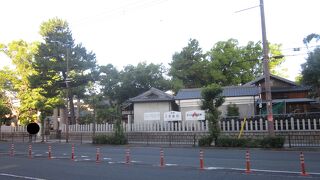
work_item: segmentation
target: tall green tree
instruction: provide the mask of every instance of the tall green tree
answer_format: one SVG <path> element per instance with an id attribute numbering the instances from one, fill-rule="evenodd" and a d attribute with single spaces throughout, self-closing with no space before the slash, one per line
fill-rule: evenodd
<path id="1" fill-rule="evenodd" d="M 308 57 L 307 58 L 305 63 L 301 65 L 302 71 L 300 80 L 302 84 L 308 85 L 312 87 L 312 95 L 315 97 L 320 97 L 320 47 L 318 44 L 313 50 L 309 49 Z M 303 39 L 303 43 L 305 44 L 307 48 L 309 48 L 309 44 L 313 42 L 313 41 L 318 42 L 320 39 L 320 35 L 315 33 L 312 33 L 307 36 Z"/>
<path id="2" fill-rule="evenodd" d="M 306 85 L 308 85 L 312 87 L 313 95 L 315 97 L 320 97 L 320 47 L 316 47 L 312 52 L 309 52 L 308 56 L 305 63 L 301 65 L 302 71 L 302 83 Z"/>
<path id="3" fill-rule="evenodd" d="M 207 84 L 207 62 L 201 48 L 200 49 L 199 42 L 195 39 L 190 39 L 188 45 L 181 50 L 183 51 L 174 53 L 172 60 L 170 64 L 171 67 L 169 71 L 169 75 L 172 76 L 175 87 L 175 89 L 179 89 L 183 87 L 188 88 L 192 88 L 201 87 Z"/>
<path id="4" fill-rule="evenodd" d="M 261 74 L 261 66 L 258 59 L 261 55 L 261 47 L 259 43 L 250 42 L 245 46 L 239 46 L 238 40 L 232 39 L 228 39 L 230 40 L 217 42 L 211 50 L 207 53 L 210 64 L 209 66 L 210 68 L 209 72 L 211 81 L 212 82 L 219 84 L 222 86 L 235 85 L 240 85 L 252 80 Z"/>
<path id="5" fill-rule="evenodd" d="M 17 112 L 18 117 L 21 124 L 26 124 L 32 121 L 38 120 L 37 111 L 41 110 L 47 110 L 52 108 L 51 103 L 55 101 L 54 99 L 48 100 L 39 93 L 44 90 L 40 88 L 31 88 L 31 86 L 28 78 L 33 75 L 35 71 L 32 66 L 32 61 L 37 50 L 38 43 L 28 43 L 22 40 L 17 41 L 13 41 L 3 48 L 3 50 L 6 54 L 12 61 L 15 66 L 15 70 L 7 70 L 6 75 L 7 81 L 9 81 L 11 85 L 10 90 L 11 91 L 16 93 L 16 98 L 20 100 L 20 105 Z"/>
<path id="6" fill-rule="evenodd" d="M 96 76 L 97 69 L 95 55 L 93 52 L 88 52 L 82 44 L 75 44 L 71 31 L 67 22 L 58 18 L 53 18 L 41 24 L 40 33 L 44 41 L 39 45 L 39 49 L 34 59 L 33 66 L 37 72 L 30 79 L 34 87 L 40 87 L 44 89 L 42 95 L 46 97 L 60 97 L 60 99 L 66 96 L 65 93 L 67 93 L 68 98 L 67 98 L 70 104 L 71 123 L 75 123 L 75 117 L 73 101 L 74 94 L 77 93 L 80 97 L 80 94 L 86 92 L 79 86 L 86 85 L 89 81 L 93 81 L 93 76 Z M 67 84 L 69 88 L 66 88 Z"/>
<path id="7" fill-rule="evenodd" d="M 123 102 L 148 90 L 152 87 L 157 88 L 161 90 L 169 90 L 171 86 L 170 81 L 164 77 L 165 69 L 163 65 L 159 64 L 154 64 L 152 63 L 148 64 L 144 63 L 140 63 L 136 66 L 130 65 L 125 66 L 123 70 L 119 72 L 111 65 L 107 65 L 106 67 L 101 67 L 101 84 L 103 93 L 113 101 L 119 104 L 123 103 Z"/>

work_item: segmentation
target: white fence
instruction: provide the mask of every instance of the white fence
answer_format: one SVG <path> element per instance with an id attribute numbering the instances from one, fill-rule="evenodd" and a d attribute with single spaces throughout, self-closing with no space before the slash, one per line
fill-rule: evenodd
<path id="1" fill-rule="evenodd" d="M 287 131 L 320 131 L 320 120 L 319 118 L 307 119 L 301 119 L 288 118 L 284 119 L 278 119 L 274 120 L 274 124 L 275 130 L 276 132 Z M 243 129 L 244 132 L 261 132 L 268 131 L 268 122 L 267 120 L 259 119 L 254 120 L 250 119 L 246 121 L 242 120 L 236 120 L 233 119 L 229 120 L 224 120 L 220 121 L 220 125 L 221 129 L 223 132 L 227 132 L 240 131 L 242 126 L 244 126 Z"/>
<path id="2" fill-rule="evenodd" d="M 15 126 L 17 127 L 12 126 L 8 126 L 2 125 L 4 126 L 0 126 L 0 132 L 4 132 L 6 133 L 13 132 L 11 133 L 18 132 L 27 132 L 27 127 L 25 126 Z"/>
<path id="3" fill-rule="evenodd" d="M 181 122 L 151 122 L 128 124 L 123 124 L 124 131 L 129 132 L 208 132 L 208 121 L 183 121 Z M 239 132 L 243 126 L 243 132 L 264 132 L 268 131 L 268 121 L 263 119 L 249 119 L 245 121 L 242 119 L 238 120 L 234 119 L 224 119 L 219 122 L 222 132 Z M 276 132 L 291 131 L 320 131 L 320 118 L 297 119 L 291 118 L 287 118 L 283 119 L 278 119 L 274 120 L 275 130 Z M 75 125 L 69 125 L 69 132 L 93 132 L 93 124 L 81 125 L 77 124 Z M 27 132 L 26 127 L 22 126 L 13 127 L 9 126 L 1 126 L 1 132 L 7 133 L 14 132 Z M 110 132 L 114 131 L 114 124 L 96 124 L 96 132 Z M 61 130 L 66 133 L 66 125 L 62 125 Z"/>
<path id="4" fill-rule="evenodd" d="M 144 123 L 126 124 L 124 123 L 122 126 L 126 132 L 179 132 L 186 132 L 191 131 L 200 132 L 204 132 L 208 131 L 208 122 L 206 121 L 194 121 L 184 122 L 185 121 L 177 123 L 169 122 L 148 122 Z M 93 130 L 93 124 L 90 124 L 86 125 L 69 125 L 69 132 L 92 132 Z M 113 124 L 96 124 L 96 132 L 111 132 L 115 129 Z M 62 125 L 62 132 L 66 132 L 66 125 Z"/>

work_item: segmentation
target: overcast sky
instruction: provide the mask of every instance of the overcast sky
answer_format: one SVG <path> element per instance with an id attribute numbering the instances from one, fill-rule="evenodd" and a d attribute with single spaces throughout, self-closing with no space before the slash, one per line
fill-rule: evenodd
<path id="1" fill-rule="evenodd" d="M 179 51 L 186 46 L 190 38 L 196 38 L 205 52 L 210 50 L 217 41 L 224 41 L 230 38 L 238 39 L 241 45 L 245 45 L 249 41 L 261 41 L 260 11 L 258 7 L 237 13 L 236 11 L 260 5 L 258 0 L 76 0 L 27 0 L 10 0 L 1 2 L 0 11 L 0 43 L 7 43 L 20 38 L 29 42 L 40 41 L 39 28 L 42 22 L 54 17 L 62 18 L 68 22 L 74 37 L 77 43 L 82 43 L 88 50 L 92 50 L 97 56 L 97 60 L 100 65 L 113 64 L 119 69 L 128 64 L 135 65 L 139 62 L 145 61 L 149 63 L 162 63 L 167 66 L 171 62 L 173 53 Z M 299 71 L 301 63 L 305 62 L 306 51 L 302 42 L 303 38 L 311 33 L 320 33 L 320 23 L 318 23 L 320 0 L 264 0 L 267 32 L 267 38 L 269 42 L 282 44 L 284 54 L 289 56 L 283 66 L 288 68 L 288 76 L 292 81 Z M 9 61 L 0 55 L 1 66 Z M 301 47 L 301 52 L 294 52 L 293 48 Z"/>

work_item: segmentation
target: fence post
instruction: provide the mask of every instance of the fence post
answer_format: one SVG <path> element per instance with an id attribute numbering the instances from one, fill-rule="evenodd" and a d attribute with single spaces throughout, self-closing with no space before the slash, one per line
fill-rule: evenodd
<path id="1" fill-rule="evenodd" d="M 196 145 L 196 134 L 194 134 L 193 137 L 193 147 L 197 146 Z"/>
<path id="2" fill-rule="evenodd" d="M 290 132 L 288 135 L 289 147 L 290 149 L 291 147 L 291 139 Z"/>
<path id="3" fill-rule="evenodd" d="M 80 140 L 82 145 L 82 139 L 83 141 L 82 137 L 83 139 L 82 134 L 81 132 L 80 135 Z"/>

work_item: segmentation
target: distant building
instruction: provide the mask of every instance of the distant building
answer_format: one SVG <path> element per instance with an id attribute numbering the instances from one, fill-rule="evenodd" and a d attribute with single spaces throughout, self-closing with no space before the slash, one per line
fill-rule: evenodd
<path id="1" fill-rule="evenodd" d="M 175 116 L 181 114 L 181 118 L 176 121 L 182 121 L 189 120 L 187 116 L 191 116 L 195 113 L 201 112 L 202 101 L 201 92 L 201 88 L 185 89 L 179 90 L 176 97 L 154 88 L 153 88 L 139 95 L 128 100 L 122 107 L 124 117 L 125 116 L 129 118 L 131 123 L 135 122 L 138 123 L 144 121 L 166 121 L 169 112 Z M 319 112 L 319 103 L 315 100 L 307 97 L 310 91 L 310 87 L 302 86 L 283 78 L 274 75 L 270 75 L 273 107 L 273 112 L 275 115 L 280 114 L 307 113 L 316 111 Z M 227 106 L 230 104 L 234 104 L 239 110 L 239 114 L 240 118 L 261 115 L 266 115 L 264 76 L 258 78 L 241 86 L 231 86 L 223 87 L 222 97 L 223 95 L 225 97 L 225 101 L 219 109 L 221 112 L 223 117 L 227 116 Z"/>

